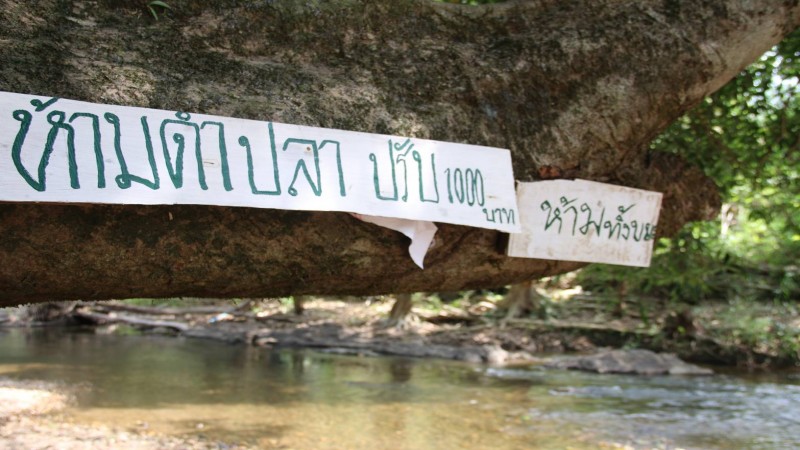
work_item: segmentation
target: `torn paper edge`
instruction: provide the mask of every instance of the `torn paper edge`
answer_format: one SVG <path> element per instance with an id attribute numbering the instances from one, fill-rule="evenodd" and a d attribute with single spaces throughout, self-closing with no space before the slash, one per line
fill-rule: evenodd
<path id="1" fill-rule="evenodd" d="M 423 264 L 425 256 L 433 241 L 437 228 L 433 222 L 377 216 L 364 215 L 352 213 L 350 214 L 360 220 L 400 232 L 410 239 L 409 252 L 411 258 L 417 266 L 424 270 Z"/>

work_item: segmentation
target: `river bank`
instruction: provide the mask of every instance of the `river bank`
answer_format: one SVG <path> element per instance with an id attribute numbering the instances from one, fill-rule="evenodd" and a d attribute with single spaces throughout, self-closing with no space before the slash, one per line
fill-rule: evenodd
<path id="1" fill-rule="evenodd" d="M 552 292 L 543 306 L 545 318 L 511 318 L 492 297 L 474 295 L 446 303 L 437 298 L 417 296 L 413 312 L 401 326 L 390 325 L 387 321 L 393 298 L 351 299 L 314 298 L 305 300 L 302 314 L 296 314 L 290 299 L 229 302 L 176 301 L 174 305 L 150 305 L 146 302 L 72 303 L 59 314 L 32 314 L 9 309 L 0 320 L 4 326 L 82 325 L 92 327 L 98 333 L 158 333 L 268 347 L 305 347 L 346 354 L 431 357 L 497 365 L 540 362 L 542 354 L 579 352 L 588 353 L 601 348 L 639 348 L 674 353 L 684 360 L 695 363 L 756 368 L 796 367 L 800 362 L 800 315 L 795 309 L 782 305 L 749 303 L 709 302 L 694 306 L 669 304 L 653 299 L 619 302 L 573 292 L 568 300 Z"/>

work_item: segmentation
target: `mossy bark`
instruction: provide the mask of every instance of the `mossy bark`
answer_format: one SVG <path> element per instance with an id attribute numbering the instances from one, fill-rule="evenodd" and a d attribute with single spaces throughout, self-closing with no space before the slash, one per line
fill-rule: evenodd
<path id="1" fill-rule="evenodd" d="M 800 23 L 798 1 L 647 0 L 623 2 L 613 0 L 515 1 L 485 7 L 465 7 L 422 0 L 257 1 L 239 0 L 170 2 L 173 10 L 161 12 L 157 21 L 148 13 L 146 1 L 97 0 L 84 2 L 0 0 L 0 90 L 106 103 L 150 107 L 511 148 L 516 178 L 523 181 L 576 177 L 665 192 L 659 232 L 669 235 L 686 222 L 711 217 L 719 207 L 715 187 L 700 171 L 669 155 L 650 154 L 647 144 L 673 120 L 731 78 Z M 138 206 L 1 204 L 0 209 L 0 305 L 55 299 L 188 296 L 245 297 L 318 293 L 351 294 L 451 290 L 496 286 L 575 269 L 576 263 L 506 258 L 498 249 L 502 234 L 488 230 L 442 225 L 422 271 L 408 259 L 406 238 L 339 213 L 317 213 L 197 206 Z"/>

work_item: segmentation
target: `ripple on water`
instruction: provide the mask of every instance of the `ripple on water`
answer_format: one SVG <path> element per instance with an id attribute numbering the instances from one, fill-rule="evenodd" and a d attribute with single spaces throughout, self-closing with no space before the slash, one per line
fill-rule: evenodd
<path id="1" fill-rule="evenodd" d="M 788 384 L 772 382 L 756 382 L 745 376 L 721 375 L 700 378 L 667 376 L 647 377 L 541 370 L 543 369 L 488 369 L 486 375 L 506 380 L 534 380 L 529 397 L 535 405 L 528 411 L 533 420 L 552 421 L 566 425 L 580 423 L 586 430 L 593 430 L 601 438 L 615 442 L 635 442 L 639 445 L 657 447 L 669 442 L 680 447 L 715 448 L 800 448 L 800 387 L 787 377 Z"/>

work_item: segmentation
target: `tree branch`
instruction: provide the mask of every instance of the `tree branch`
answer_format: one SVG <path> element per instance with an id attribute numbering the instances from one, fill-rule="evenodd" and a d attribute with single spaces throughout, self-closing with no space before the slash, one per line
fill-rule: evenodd
<path id="1" fill-rule="evenodd" d="M 154 22 L 135 1 L 76 2 L 0 0 L 0 90 L 106 103 L 123 104 L 511 148 L 516 178 L 527 181 L 540 179 L 545 172 L 665 192 L 660 231 L 671 234 L 685 222 L 714 216 L 719 203 L 713 184 L 698 171 L 667 155 L 646 158 L 648 143 L 674 119 L 723 84 L 800 23 L 798 2 L 754 1 L 637 1 L 597 0 L 527 1 L 470 9 L 419 0 L 304 2 L 186 1 Z M 564 272 L 580 266 L 574 263 L 506 258 L 498 250 L 501 234 L 488 230 L 442 225 L 422 272 L 407 258 L 405 238 L 338 213 L 311 213 L 211 207 L 0 204 L 0 305 L 55 299 L 189 296 L 244 297 L 321 293 L 352 294 L 487 287 Z"/>

